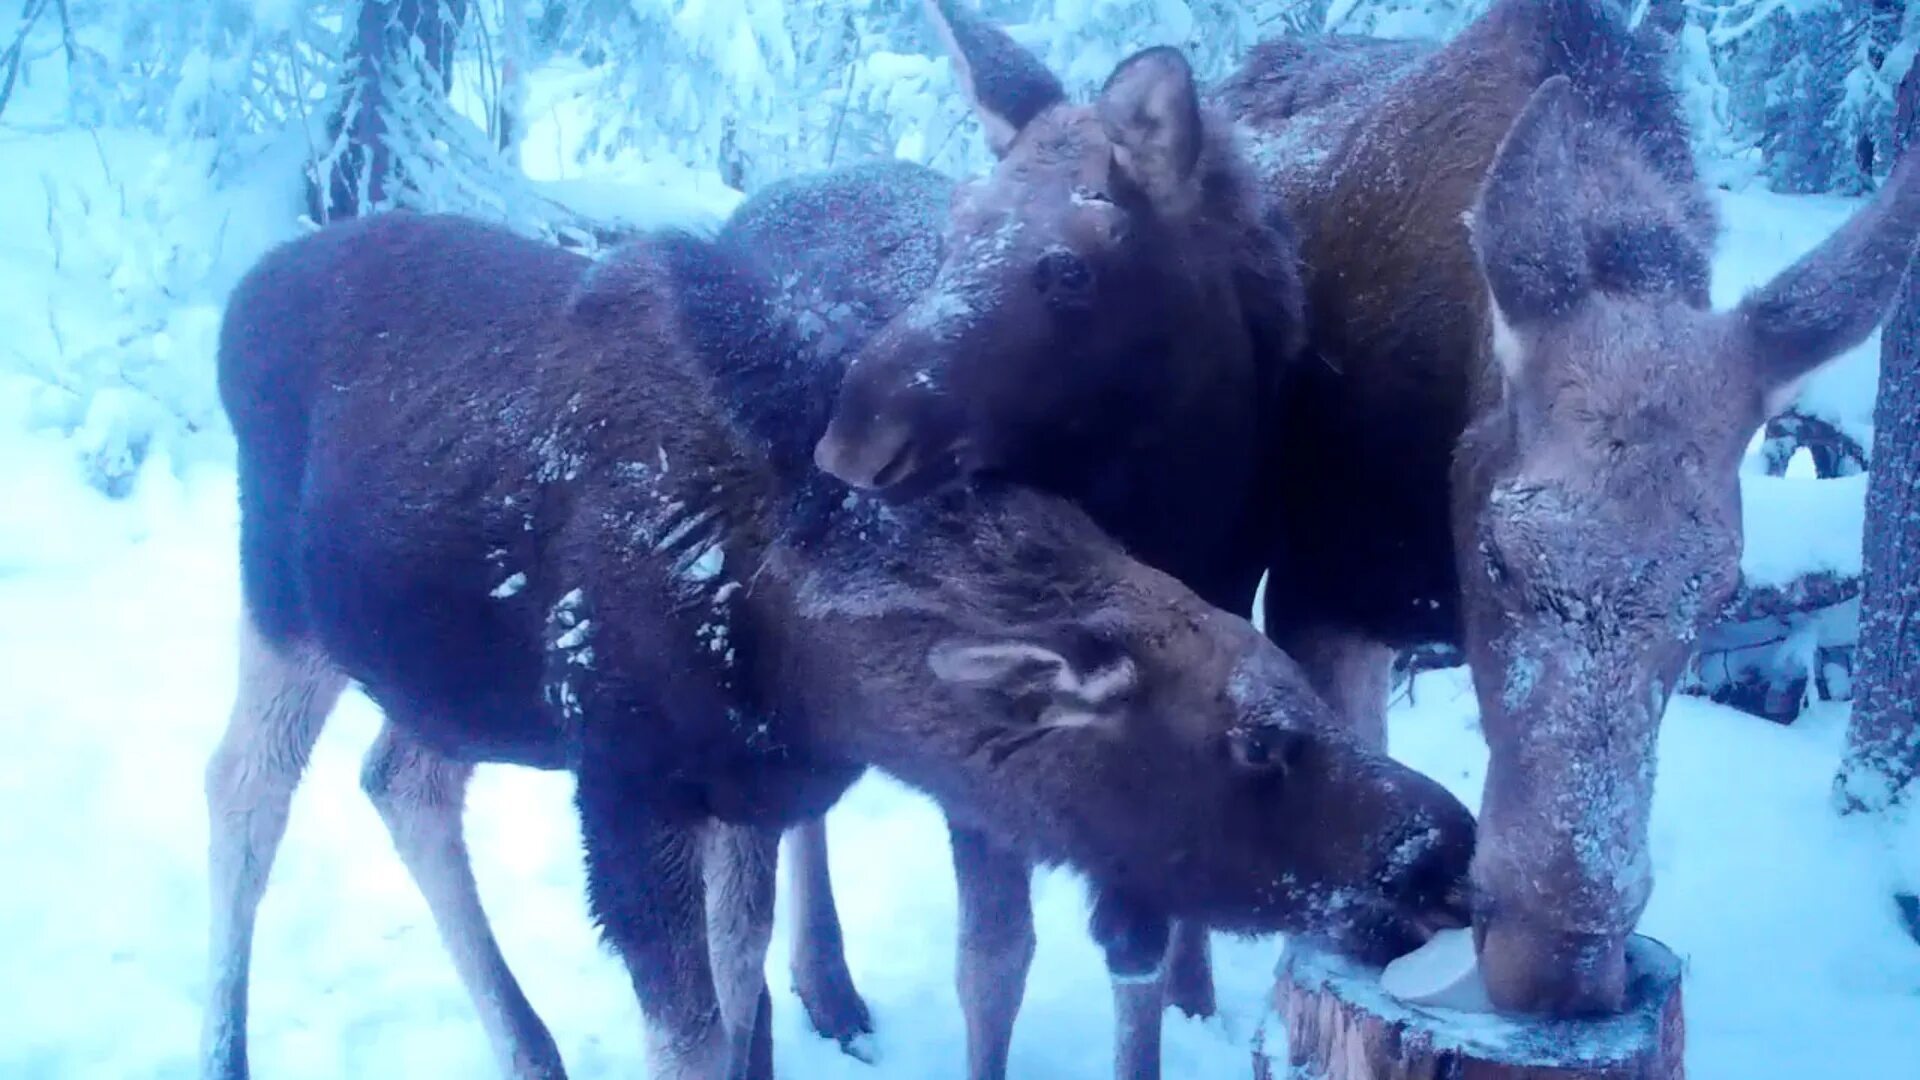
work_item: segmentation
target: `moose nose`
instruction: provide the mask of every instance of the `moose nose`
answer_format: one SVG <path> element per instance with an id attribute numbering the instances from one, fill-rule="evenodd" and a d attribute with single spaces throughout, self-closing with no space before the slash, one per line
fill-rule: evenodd
<path id="1" fill-rule="evenodd" d="M 911 439 L 907 425 L 876 422 L 861 425 L 861 430 L 851 433 L 837 416 L 815 446 L 814 461 L 819 468 L 853 487 L 870 490 L 883 488 L 892 475 L 911 465 Z"/>

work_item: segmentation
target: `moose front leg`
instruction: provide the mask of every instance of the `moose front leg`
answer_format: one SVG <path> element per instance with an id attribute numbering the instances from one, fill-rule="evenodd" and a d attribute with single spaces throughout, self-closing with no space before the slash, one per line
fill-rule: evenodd
<path id="1" fill-rule="evenodd" d="M 957 985 L 966 1025 L 969 1080 L 998 1080 L 1006 1076 L 1012 1031 L 1021 1003 L 1035 945 L 1030 893 L 1031 868 L 1025 859 L 995 843 L 984 834 L 948 821 L 959 900 L 959 944 L 956 973 Z"/>
<path id="2" fill-rule="evenodd" d="M 870 1056 L 862 1037 L 874 1031 L 868 1007 L 855 988 L 845 958 L 842 931 L 834 899 L 828 863 L 828 845 L 824 818 L 816 818 L 789 830 L 789 882 L 793 921 L 791 968 L 794 987 L 816 1032 L 839 1043 L 847 1053 L 864 1060 Z"/>
<path id="3" fill-rule="evenodd" d="M 1090 933 L 1105 952 L 1113 987 L 1116 1016 L 1115 1080 L 1157 1080 L 1160 1075 L 1162 1016 L 1166 1001 L 1165 965 L 1171 933 L 1170 923 L 1166 916 L 1106 890 L 1097 895 L 1090 921 Z"/>
<path id="4" fill-rule="evenodd" d="M 1171 923 L 1165 966 L 1166 1004 L 1196 1018 L 1210 1017 L 1216 1009 L 1216 999 L 1210 959 L 1210 931 L 1205 925 L 1183 920 Z"/>
<path id="5" fill-rule="evenodd" d="M 646 788 L 589 761 L 580 771 L 576 797 L 584 839 L 590 909 L 603 934 L 625 963 L 646 1021 L 650 1075 L 663 1080 L 715 1080 L 726 1075 L 729 1046 L 709 956 L 705 895 L 704 822 L 670 819 L 635 793 Z"/>

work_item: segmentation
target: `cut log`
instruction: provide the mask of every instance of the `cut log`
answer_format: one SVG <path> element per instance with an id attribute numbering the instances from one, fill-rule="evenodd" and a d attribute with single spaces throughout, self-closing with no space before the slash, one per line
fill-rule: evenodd
<path id="1" fill-rule="evenodd" d="M 1278 1061 L 1257 1049 L 1253 1075 L 1281 1080 L 1683 1080 L 1685 1073 L 1680 961 L 1662 944 L 1638 935 L 1628 945 L 1629 984 L 1627 1009 L 1619 1015 L 1595 1019 L 1548 1020 L 1413 1004 L 1392 997 L 1380 987 L 1380 969 L 1297 943 L 1290 943 L 1280 965 L 1274 1003 L 1288 1045 Z"/>

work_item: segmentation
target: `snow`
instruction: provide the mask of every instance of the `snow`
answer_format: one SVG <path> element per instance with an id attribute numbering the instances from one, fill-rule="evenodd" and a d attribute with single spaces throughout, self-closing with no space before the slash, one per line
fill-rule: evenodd
<path id="1" fill-rule="evenodd" d="M 1741 476 L 1744 541 L 1741 570 L 1747 582 L 1755 586 L 1783 586 L 1806 574 L 1824 571 L 1848 577 L 1861 573 L 1867 474 L 1862 474 L 1825 480 L 1745 474 Z"/>
<path id="2" fill-rule="evenodd" d="M 740 193 L 717 183 L 695 184 L 671 170 L 630 170 L 618 179 L 555 179 L 534 184 L 535 189 L 557 203 L 585 217 L 623 230 L 644 231 L 673 227 L 711 236 L 741 200 Z"/>

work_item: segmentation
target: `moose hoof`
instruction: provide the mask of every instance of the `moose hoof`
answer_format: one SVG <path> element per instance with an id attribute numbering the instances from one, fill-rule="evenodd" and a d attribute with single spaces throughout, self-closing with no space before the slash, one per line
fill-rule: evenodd
<path id="1" fill-rule="evenodd" d="M 802 980 L 796 971 L 795 988 L 814 1030 L 821 1036 L 836 1041 L 847 1055 L 869 1063 L 873 1061 L 872 1042 L 873 1024 L 868 1007 L 852 983 L 850 976 L 842 969 L 838 975 L 819 979 Z"/>
<path id="2" fill-rule="evenodd" d="M 1628 985 L 1625 1012 L 1593 1019 L 1561 1020 L 1480 1012 L 1472 974 L 1443 948 L 1382 980 L 1382 970 L 1290 941 L 1281 964 L 1275 996 L 1276 1015 L 1287 1036 L 1286 1062 L 1256 1054 L 1255 1076 L 1312 1076 L 1340 1080 L 1393 1076 L 1469 1076 L 1497 1080 L 1550 1076 L 1567 1080 L 1681 1080 L 1685 1074 L 1680 962 L 1664 945 L 1639 935 L 1627 943 Z"/>
<path id="3" fill-rule="evenodd" d="M 1194 964 L 1178 963 L 1178 956 L 1168 967 L 1165 988 L 1166 1004 L 1190 1017 L 1201 1019 L 1210 1017 L 1216 1012 L 1216 996 L 1210 970 L 1204 961 Z"/>
<path id="4" fill-rule="evenodd" d="M 1216 998 L 1210 958 L 1210 936 L 1206 928 L 1197 924 L 1181 922 L 1172 925 L 1166 952 L 1164 992 L 1166 1005 L 1194 1018 L 1201 1019 L 1210 1017 L 1216 1012 Z"/>

